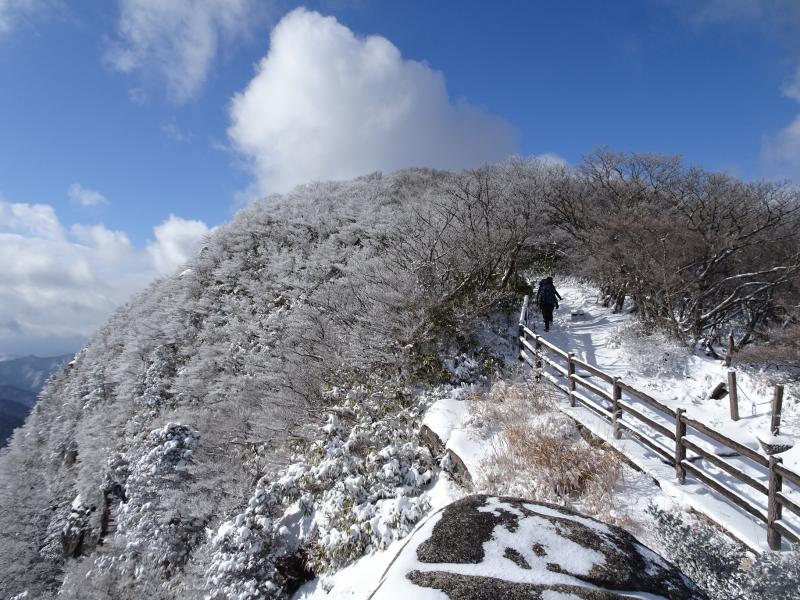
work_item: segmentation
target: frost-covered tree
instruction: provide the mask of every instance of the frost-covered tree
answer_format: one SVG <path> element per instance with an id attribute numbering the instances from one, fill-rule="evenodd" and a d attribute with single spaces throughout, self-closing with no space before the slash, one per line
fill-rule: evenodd
<path id="1" fill-rule="evenodd" d="M 598 201 L 605 215 L 624 214 L 631 225 L 651 226 L 664 198 L 686 197 L 683 205 L 669 205 L 673 214 L 692 206 L 690 192 L 720 210 L 710 176 L 687 188 L 688 174 L 670 162 L 656 161 L 646 170 L 641 157 L 615 176 L 594 158 L 578 171 L 520 159 L 458 173 L 416 169 L 336 183 L 313 183 L 244 207 L 231 222 L 216 229 L 182 273 L 157 281 L 114 314 L 70 364 L 49 383 L 29 419 L 0 455 L 0 597 L 79 594 L 81 580 L 98 597 L 189 597 L 290 589 L 309 567 L 318 572 L 336 568 L 405 534 L 425 509 L 419 495 L 438 466 L 415 442 L 420 411 L 431 388 L 460 380 L 451 357 L 466 353 L 469 364 L 492 366 L 492 357 L 477 342 L 487 312 L 517 306 L 527 285 L 518 273 L 555 256 L 566 236 L 591 243 L 571 247 L 578 257 L 590 255 L 600 281 L 635 297 L 644 315 L 664 315 L 663 307 L 645 304 L 670 297 L 678 316 L 689 296 L 668 293 L 652 295 L 652 277 L 636 289 L 626 273 L 665 273 L 652 238 L 622 272 L 615 263 L 634 242 L 624 236 L 601 245 L 595 216 L 580 211 Z M 789 228 L 775 225 L 770 210 L 789 218 L 792 198 L 785 189 L 727 183 L 719 189 L 740 189 L 750 229 L 767 219 L 769 233 L 789 236 Z M 744 264 L 767 270 L 748 245 L 725 255 L 722 279 L 708 279 L 706 303 L 724 293 Z M 311 519 L 288 560 L 277 523 L 299 513 Z M 767 304 L 744 304 L 746 311 L 777 306 L 766 289 Z M 788 263 L 787 247 L 778 244 L 770 255 Z M 783 274 L 766 273 L 777 291 Z M 725 253 L 712 235 L 707 247 Z M 259 514 L 265 497 L 276 501 Z M 765 199 L 757 210 L 751 206 L 753 197 Z M 638 209 L 654 218 L 632 218 Z"/>
<path id="2" fill-rule="evenodd" d="M 249 206 L 213 233 L 183 273 L 156 282 L 115 313 L 68 366 L 49 384 L 31 417 L 0 457 L 0 532 L 0 595 L 7 597 L 25 591 L 36 597 L 52 593 L 89 573 L 98 595 L 149 594 L 153 585 L 167 595 L 205 586 L 218 527 L 240 513 L 262 481 L 280 481 L 299 449 L 338 453 L 336 444 L 360 449 L 349 502 L 362 506 L 354 523 L 362 525 L 377 505 L 407 486 L 412 499 L 432 467 L 408 438 L 413 429 L 369 429 L 407 409 L 383 398 L 384 412 L 355 427 L 362 441 L 322 442 L 334 403 L 332 389 L 353 389 L 367 381 L 398 387 L 452 379 L 441 356 L 475 334 L 475 318 L 509 293 L 542 224 L 534 216 L 547 191 L 550 168 L 535 162 L 518 161 L 460 174 L 414 169 L 387 176 L 375 174 L 346 183 L 315 183 Z M 308 562 L 320 569 L 342 564 L 362 551 L 381 545 L 369 535 L 356 542 L 340 534 L 344 516 L 316 508 L 318 540 L 327 539 L 331 551 L 307 550 Z M 381 530 L 379 537 L 405 529 L 422 510 L 410 499 Z M 337 480 L 320 478 L 312 487 L 314 499 L 337 493 Z"/>

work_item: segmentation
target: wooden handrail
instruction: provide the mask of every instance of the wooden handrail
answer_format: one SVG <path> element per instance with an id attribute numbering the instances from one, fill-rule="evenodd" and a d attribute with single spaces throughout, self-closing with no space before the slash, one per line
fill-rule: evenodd
<path id="1" fill-rule="evenodd" d="M 667 426 L 654 420 L 640 412 L 633 406 L 621 400 L 618 400 L 617 404 L 624 412 L 633 416 L 655 430 L 667 437 L 671 440 L 675 440 L 675 436 L 674 431 L 670 430 Z"/>
<path id="2" fill-rule="evenodd" d="M 781 521 L 777 521 L 773 523 L 773 528 L 783 537 L 787 539 L 792 543 L 796 544 L 800 543 L 800 537 L 797 533 L 787 528 Z"/>
<path id="3" fill-rule="evenodd" d="M 674 419 L 675 415 L 675 410 L 660 402 L 648 395 L 636 389 L 624 382 L 620 380 L 619 385 L 620 388 L 636 398 L 665 413 Z"/>
<path id="4" fill-rule="evenodd" d="M 614 377 L 608 374 L 596 367 L 578 358 L 574 358 L 573 361 L 576 365 L 611 384 L 613 385 Z"/>
<path id="5" fill-rule="evenodd" d="M 604 399 L 609 402 L 612 402 L 612 396 L 610 392 L 604 390 L 598 386 L 584 378 L 576 374 L 573 374 L 573 379 L 578 383 L 589 390 L 596 395 Z M 577 362 L 577 360 L 573 358 L 573 362 Z"/>
<path id="6" fill-rule="evenodd" d="M 528 316 L 529 296 L 525 295 L 521 311 L 519 322 L 519 326 L 527 326 L 528 320 Z"/>
<path id="7" fill-rule="evenodd" d="M 800 517 L 800 504 L 782 492 L 782 483 L 789 483 L 800 488 L 800 475 L 784 467 L 779 459 L 769 458 L 710 427 L 685 415 L 683 409 L 674 409 L 566 351 L 527 328 L 527 296 L 520 317 L 520 358 L 529 364 L 551 383 L 570 396 L 571 404 L 577 401 L 614 425 L 614 438 L 619 439 L 619 430 L 624 429 L 676 468 L 676 475 L 682 484 L 687 472 L 743 510 L 767 524 L 767 535 L 770 548 L 779 550 L 781 536 L 795 543 L 800 543 L 800 534 L 794 531 L 782 519 L 781 509 L 785 508 L 795 516 Z M 685 458 L 687 449 L 734 477 L 756 492 L 767 496 L 767 513 Z M 687 427 L 733 451 L 766 469 L 769 481 L 767 485 L 688 437 Z M 622 418 L 623 412 L 674 442 L 674 454 L 637 427 L 636 423 Z M 639 408 L 621 398 L 622 391 L 666 417 L 673 425 L 662 423 L 643 413 Z M 583 376 L 576 374 L 576 368 L 586 371 L 613 386 L 610 393 Z M 576 384 L 611 404 L 610 410 L 576 390 Z M 543 365 L 555 369 L 557 376 L 542 369 Z M 555 357 L 560 357 L 566 364 L 559 364 Z"/>
<path id="8" fill-rule="evenodd" d="M 732 502 L 753 516 L 767 524 L 768 517 L 759 509 L 751 505 L 748 501 L 720 482 L 705 473 L 688 461 L 684 460 L 681 465 L 695 477 Z"/>
<path id="9" fill-rule="evenodd" d="M 800 516 L 800 505 L 799 505 L 781 493 L 779 491 L 776 495 L 777 502 L 781 504 L 785 508 L 797 516 Z"/>
<path id="10" fill-rule="evenodd" d="M 650 439 L 638 430 L 630 423 L 620 418 L 618 422 L 619 427 L 623 428 L 639 440 L 643 444 L 658 454 L 669 464 L 673 464 L 674 461 L 671 452 L 656 442 Z"/>
<path id="11" fill-rule="evenodd" d="M 760 465 L 766 467 L 769 465 L 768 459 L 753 450 L 694 419 L 689 418 L 684 415 L 682 418 L 686 425 L 709 437 L 714 440 L 719 442 Z"/>
<path id="12" fill-rule="evenodd" d="M 767 486 L 748 475 L 730 463 L 717 456 L 686 438 L 681 441 L 686 448 L 692 451 L 746 484 L 765 495 L 769 495 Z"/>
<path id="13" fill-rule="evenodd" d="M 800 488 L 800 475 L 788 469 L 782 465 L 777 465 L 776 469 L 779 475 L 785 479 L 787 479 Z"/>

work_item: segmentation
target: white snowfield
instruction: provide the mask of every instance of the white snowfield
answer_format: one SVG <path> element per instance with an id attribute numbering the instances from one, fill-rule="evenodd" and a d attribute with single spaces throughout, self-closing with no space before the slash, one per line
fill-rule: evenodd
<path id="1" fill-rule="evenodd" d="M 633 317 L 626 312 L 614 314 L 611 309 L 597 305 L 597 290 L 572 282 L 560 286 L 556 283 L 563 300 L 555 314 L 554 326 L 545 334 L 540 314 L 532 307 L 529 327 L 562 350 L 574 352 L 576 357 L 633 386 L 673 409 L 683 408 L 686 415 L 765 456 L 758 440 L 770 441 L 771 400 L 773 391 L 765 377 L 741 371 L 737 372 L 740 420 L 731 421 L 728 396 L 715 400 L 709 397 L 716 384 L 727 381 L 727 367 L 719 360 L 691 354 L 659 334 L 644 339 L 624 330 Z M 613 440 L 611 425 L 580 404 L 572 409 L 564 397 L 561 409 L 617 448 L 658 481 L 664 491 L 675 500 L 708 516 L 755 550 L 767 550 L 765 524 L 737 508 L 688 474 L 685 485 L 678 484 L 674 468 L 664 463 L 657 454 L 624 433 L 621 440 Z M 786 468 L 800 474 L 800 406 L 797 383 L 786 383 L 781 431 L 782 439 L 796 444 L 792 449 L 780 454 Z M 766 511 L 766 496 L 741 483 L 738 479 L 689 452 L 688 458 L 721 483 Z M 729 454 L 725 448 L 706 438 L 690 435 L 689 439 L 705 449 L 710 450 L 766 486 L 766 471 L 755 469 L 750 461 Z M 637 409 L 671 429 L 675 425 L 644 403 L 628 399 Z M 674 447 L 673 441 L 651 429 L 652 437 L 668 450 Z M 800 520 L 784 509 L 783 520 L 792 524 L 795 530 L 800 530 Z M 783 494 L 799 504 L 800 494 L 785 484 Z M 578 374 L 597 384 L 604 383 L 579 370 Z"/>

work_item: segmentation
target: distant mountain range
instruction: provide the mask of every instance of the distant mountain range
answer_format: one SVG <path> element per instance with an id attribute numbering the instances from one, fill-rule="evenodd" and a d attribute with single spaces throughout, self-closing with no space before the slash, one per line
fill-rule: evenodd
<path id="1" fill-rule="evenodd" d="M 73 358 L 72 354 L 51 357 L 44 357 L 30 356 L 0 360 L 0 447 L 4 446 L 14 429 L 22 424 L 35 403 L 39 394 L 50 375 L 59 367 Z"/>

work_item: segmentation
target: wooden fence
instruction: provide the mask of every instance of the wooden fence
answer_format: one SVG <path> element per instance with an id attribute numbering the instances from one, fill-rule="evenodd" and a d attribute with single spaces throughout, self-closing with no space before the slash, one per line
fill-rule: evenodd
<path id="1" fill-rule="evenodd" d="M 740 509 L 766 524 L 769 549 L 780 550 L 782 537 L 794 544 L 800 543 L 800 534 L 782 518 L 785 510 L 800 518 L 800 505 L 785 494 L 789 489 L 796 494 L 800 489 L 800 475 L 784 467 L 780 458 L 765 456 L 686 415 L 684 409 L 673 409 L 621 380 L 578 358 L 541 337 L 528 328 L 528 299 L 526 295 L 519 321 L 519 357 L 537 371 L 537 375 L 543 377 L 568 395 L 570 406 L 581 404 L 611 424 L 613 437 L 618 440 L 624 431 L 658 455 L 665 462 L 675 467 L 676 479 L 684 484 L 687 473 Z M 765 501 L 759 502 L 738 492 L 704 469 L 698 459 L 703 459 L 754 491 L 751 495 Z M 735 465 L 725 458 L 743 459 L 743 465 Z M 708 450 L 708 445 L 722 446 L 723 452 Z"/>

